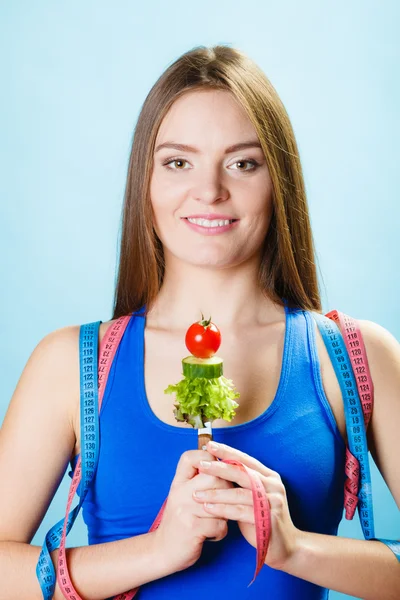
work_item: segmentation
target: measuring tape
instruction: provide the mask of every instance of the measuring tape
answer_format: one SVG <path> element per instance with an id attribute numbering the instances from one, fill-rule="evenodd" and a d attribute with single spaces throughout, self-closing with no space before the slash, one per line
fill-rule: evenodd
<path id="1" fill-rule="evenodd" d="M 59 547 L 57 566 L 57 580 L 64 597 L 70 600 L 82 600 L 72 583 L 69 573 L 65 550 L 65 540 L 79 512 L 96 471 L 99 454 L 99 414 L 109 373 L 117 348 L 132 315 L 119 318 L 107 331 L 101 342 L 98 361 L 98 340 L 101 321 L 82 325 L 80 329 L 79 347 L 80 351 L 80 384 L 81 406 L 80 420 L 81 440 L 81 454 L 76 465 L 68 496 L 65 518 L 56 523 L 47 533 L 36 567 L 36 574 L 40 584 L 44 600 L 52 600 L 55 591 L 56 575 L 50 553 Z M 356 322 L 350 317 L 333 310 L 324 317 L 318 313 L 313 313 L 333 363 L 343 393 L 346 421 L 351 452 L 346 452 L 346 471 L 349 483 L 345 486 L 346 518 L 352 518 L 357 504 L 365 538 L 381 541 L 391 548 L 400 562 L 400 541 L 374 538 L 371 487 L 364 419 L 367 427 L 372 410 L 373 392 L 364 345 Z M 257 546 L 256 569 L 250 586 L 265 563 L 271 532 L 270 508 L 264 487 L 258 474 L 239 461 L 222 460 L 227 463 L 233 464 L 248 474 L 253 494 Z M 360 377 L 369 376 L 369 380 L 355 381 L 350 361 L 339 329 L 334 320 L 338 321 L 346 332 L 346 342 L 353 351 L 354 365 L 366 369 L 356 372 Z M 113 600 L 131 600 L 137 593 L 139 587 L 113 597 Z M 160 525 L 166 504 L 166 499 L 149 531 L 154 531 Z M 81 479 L 83 484 L 78 505 L 70 512 L 71 504 Z M 357 391 L 359 385 L 368 386 L 361 390 L 367 416 L 363 413 Z M 361 488 L 357 496 L 359 472 L 361 476 Z"/>
<path id="2" fill-rule="evenodd" d="M 345 469 L 347 477 L 344 493 L 345 501 L 346 519 L 352 519 L 357 505 L 363 533 L 365 539 L 381 541 L 390 548 L 400 562 L 400 541 L 380 538 L 375 538 L 372 499 L 372 492 L 366 433 L 373 407 L 373 385 L 364 344 L 359 326 L 355 319 L 338 311 L 334 310 L 324 316 L 319 313 L 312 312 L 320 331 L 335 370 L 342 393 L 348 441 Z"/>
<path id="3" fill-rule="evenodd" d="M 72 600 L 81 600 L 70 579 L 67 562 L 65 558 L 65 537 L 69 532 L 77 516 L 82 505 L 97 467 L 99 451 L 99 421 L 98 417 L 110 368 L 116 349 L 129 321 L 129 317 L 123 317 L 115 322 L 108 337 L 104 336 L 100 349 L 101 358 L 98 362 L 98 338 L 100 321 L 81 326 L 79 342 L 80 354 L 80 392 L 81 404 L 80 423 L 82 451 L 76 466 L 68 497 L 65 519 L 61 520 L 52 527 L 46 535 L 36 568 L 36 574 L 42 590 L 43 598 L 49 600 L 53 598 L 56 583 L 54 567 L 50 553 L 59 547 L 58 559 L 57 580 L 65 598 Z M 70 507 L 81 478 L 83 482 L 79 504 L 69 513 Z"/>

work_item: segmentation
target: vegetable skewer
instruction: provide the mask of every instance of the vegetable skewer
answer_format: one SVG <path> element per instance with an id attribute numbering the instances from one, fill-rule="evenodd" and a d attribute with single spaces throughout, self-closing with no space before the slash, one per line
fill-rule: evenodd
<path id="1" fill-rule="evenodd" d="M 240 396 L 236 390 L 232 380 L 223 377 L 223 359 L 215 355 L 221 343 L 221 334 L 215 324 L 211 322 L 211 317 L 206 321 L 202 314 L 202 320 L 192 324 L 187 331 L 185 338 L 186 347 L 193 354 L 182 359 L 182 365 L 184 378 L 176 384 L 170 385 L 163 392 L 167 394 L 176 393 L 176 400 L 174 414 L 177 421 L 186 421 L 198 430 L 198 449 L 204 449 L 208 441 L 212 439 L 212 421 L 221 418 L 230 422 L 236 413 L 235 409 L 240 405 L 234 400 Z"/>

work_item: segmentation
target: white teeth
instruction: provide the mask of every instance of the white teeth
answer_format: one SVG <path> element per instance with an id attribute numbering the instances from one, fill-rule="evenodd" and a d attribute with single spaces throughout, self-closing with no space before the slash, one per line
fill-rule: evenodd
<path id="1" fill-rule="evenodd" d="M 195 224 L 205 227 L 215 227 L 220 226 L 227 225 L 233 222 L 233 220 L 210 220 L 199 218 L 188 218 L 188 221 Z"/>

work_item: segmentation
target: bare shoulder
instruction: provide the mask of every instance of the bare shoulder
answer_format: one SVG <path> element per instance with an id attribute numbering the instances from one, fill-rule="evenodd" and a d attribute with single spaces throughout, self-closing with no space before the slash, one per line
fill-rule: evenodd
<path id="1" fill-rule="evenodd" d="M 369 346 L 371 351 L 377 352 L 384 351 L 394 351 L 395 353 L 400 351 L 400 345 L 398 341 L 395 337 L 389 330 L 377 323 L 369 320 L 356 320 L 359 324 L 363 338 Z"/>
<path id="2" fill-rule="evenodd" d="M 364 343 L 374 388 L 377 386 L 381 388 L 385 383 L 391 387 L 400 375 L 400 344 L 393 334 L 388 330 L 379 324 L 375 322 L 367 320 L 358 320 L 359 325 Z"/>
<path id="3" fill-rule="evenodd" d="M 71 326 L 53 331 L 41 339 L 31 353 L 22 371 L 8 406 L 0 431 L 0 479 L 3 483 L 0 499 L 0 512 L 2 516 L 0 524 L 0 540 L 13 540 L 29 543 L 41 522 L 64 474 L 67 460 L 74 443 L 74 436 L 70 411 L 71 399 L 77 392 L 76 384 L 79 366 L 76 360 L 76 347 L 80 327 Z"/>
<path id="4" fill-rule="evenodd" d="M 77 444 L 76 415 L 80 400 L 79 343 L 80 325 L 72 325 L 55 330 L 43 337 L 32 351 L 22 372 L 8 406 L 0 431 L 0 481 L 4 482 L 0 496 L 0 540 L 11 540 L 29 543 L 40 525 L 64 475 L 73 449 Z M 100 341 L 113 321 L 100 324 Z M 35 489 L 34 495 L 28 492 Z"/>
<path id="5" fill-rule="evenodd" d="M 33 352 L 36 354 L 35 369 L 38 369 L 38 363 L 43 360 L 47 371 L 57 373 L 57 382 L 54 383 L 59 386 L 64 385 L 69 392 L 66 398 L 67 417 L 73 433 L 74 438 L 74 447 L 70 459 L 80 452 L 80 383 L 79 360 L 79 345 L 80 325 L 71 325 L 55 330 L 44 337 L 39 343 Z M 99 349 L 103 338 L 109 328 L 117 319 L 100 323 L 99 332 L 98 347 Z M 62 380 L 60 378 L 62 372 Z"/>
<path id="6" fill-rule="evenodd" d="M 377 323 L 369 320 L 358 320 L 367 355 L 368 362 L 374 387 L 378 386 L 379 388 L 384 385 L 385 380 L 390 386 L 390 381 L 400 376 L 400 344 L 393 334 L 389 330 Z"/>
<path id="7" fill-rule="evenodd" d="M 400 446 L 398 433 L 400 424 L 400 344 L 392 333 L 380 324 L 367 320 L 358 320 L 365 347 L 374 390 L 374 404 L 370 424 L 367 431 L 368 445 L 374 460 L 399 506 L 400 506 L 400 470 L 397 458 L 400 451 Z"/>

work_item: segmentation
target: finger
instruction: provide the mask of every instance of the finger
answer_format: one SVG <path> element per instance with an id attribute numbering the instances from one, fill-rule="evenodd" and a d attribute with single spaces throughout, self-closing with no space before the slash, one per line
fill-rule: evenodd
<path id="1" fill-rule="evenodd" d="M 193 498 L 199 503 L 230 504 L 240 504 L 253 506 L 253 497 L 252 490 L 239 487 L 240 488 L 216 489 L 210 489 L 204 490 L 198 489 L 193 492 Z"/>
<path id="2" fill-rule="evenodd" d="M 222 459 L 231 459 L 240 461 L 248 467 L 253 469 L 265 476 L 269 476 L 273 475 L 279 477 L 279 474 L 275 471 L 269 468 L 255 458 L 244 452 L 237 449 L 221 443 L 217 443 L 213 441 L 209 441 L 206 447 L 207 451 L 215 457 Z"/>
<path id="3" fill-rule="evenodd" d="M 225 537 L 228 531 L 227 520 L 214 517 L 214 518 L 208 513 L 206 518 L 202 519 L 199 523 L 196 528 L 200 535 L 201 535 L 210 541 L 219 541 Z"/>
<path id="4" fill-rule="evenodd" d="M 240 488 L 233 488 L 229 490 L 206 490 L 204 496 L 195 496 L 193 493 L 193 499 L 203 508 L 200 512 L 196 511 L 196 516 L 203 516 L 203 511 L 206 504 L 223 505 L 239 505 L 250 506 L 254 515 L 254 502 L 251 490 L 248 490 Z M 266 494 L 267 499 L 270 509 L 280 511 L 287 505 L 287 500 L 284 494 L 280 492 L 271 492 Z M 240 494 L 235 496 L 235 494 L 241 489 L 242 491 Z M 202 489 L 197 493 L 202 492 Z"/>
<path id="5" fill-rule="evenodd" d="M 234 465 L 220 461 L 200 461 L 198 468 L 200 473 L 206 473 L 237 484 L 241 487 L 246 488 L 251 488 L 251 484 L 248 472 L 238 465 Z M 258 476 L 262 478 L 258 471 L 254 471 L 253 469 L 249 469 L 254 477 Z"/>
<path id="6" fill-rule="evenodd" d="M 189 487 L 190 493 L 192 493 L 196 490 L 224 489 L 233 489 L 233 483 L 212 475 L 204 473 L 200 473 L 196 476 L 188 483 Z"/>
<path id="7" fill-rule="evenodd" d="M 230 505 L 232 504 L 211 504 L 209 503 L 204 505 L 204 508 L 207 513 L 213 515 L 218 518 L 238 521 L 246 523 L 254 524 L 254 511 L 252 506 L 241 504 Z"/>
<path id="8" fill-rule="evenodd" d="M 261 481 L 266 491 L 273 492 L 281 492 L 286 495 L 286 490 L 279 473 L 275 472 L 271 475 L 266 476 L 259 472 L 247 467 L 245 470 L 242 466 L 228 462 L 218 461 L 203 461 L 204 465 L 200 463 L 198 467 L 201 474 L 206 473 L 210 474 L 237 484 L 242 487 L 251 488 L 251 485 L 248 471 L 253 478 L 258 477 Z"/>
<path id="9" fill-rule="evenodd" d="M 191 479 L 198 474 L 198 468 L 197 466 L 200 460 L 205 460 L 213 462 L 217 462 L 216 458 L 209 454 L 208 451 L 202 450 L 190 450 L 184 452 L 179 459 L 173 483 L 183 483 Z"/>
<path id="10" fill-rule="evenodd" d="M 196 517 L 200 519 L 210 518 L 210 514 L 209 511 L 205 510 L 204 503 L 198 502 L 193 502 L 194 498 L 192 501 L 193 503 L 191 509 L 190 507 L 190 512 Z"/>

